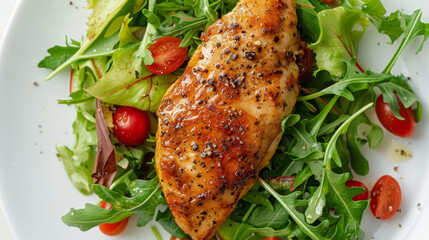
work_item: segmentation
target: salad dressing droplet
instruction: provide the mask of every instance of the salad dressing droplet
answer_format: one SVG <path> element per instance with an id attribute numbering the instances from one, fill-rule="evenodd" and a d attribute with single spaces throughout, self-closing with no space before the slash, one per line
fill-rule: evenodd
<path id="1" fill-rule="evenodd" d="M 402 162 L 408 160 L 412 158 L 412 151 L 410 147 L 405 144 L 401 142 L 396 140 L 392 140 L 391 144 L 390 144 L 387 152 L 390 160 L 394 162 Z"/>

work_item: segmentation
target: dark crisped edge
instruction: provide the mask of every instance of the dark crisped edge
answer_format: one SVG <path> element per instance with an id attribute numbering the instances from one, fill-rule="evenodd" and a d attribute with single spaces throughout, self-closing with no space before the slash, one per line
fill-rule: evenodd
<path id="1" fill-rule="evenodd" d="M 96 159 L 94 169 L 92 175 L 93 181 L 95 184 L 99 184 L 109 188 L 115 176 L 117 171 L 116 164 L 115 153 L 113 145 L 110 139 L 110 133 L 108 129 L 107 124 L 105 120 L 101 101 L 97 99 L 96 102 L 96 109 L 95 113 L 96 121 L 96 129 L 98 140 Z"/>

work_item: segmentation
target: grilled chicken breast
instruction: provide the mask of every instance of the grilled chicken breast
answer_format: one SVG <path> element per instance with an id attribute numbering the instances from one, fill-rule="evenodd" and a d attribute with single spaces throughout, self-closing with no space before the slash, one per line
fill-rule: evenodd
<path id="1" fill-rule="evenodd" d="M 280 121 L 291 112 L 299 92 L 297 80 L 299 71 L 296 61 L 302 54 L 301 43 L 297 30 L 297 20 L 294 0 L 241 0 L 234 9 L 209 27 L 201 37 L 202 43 L 192 57 L 184 73 L 165 95 L 158 110 L 159 123 L 157 135 L 156 162 L 156 170 L 168 205 L 177 224 L 195 240 L 211 239 L 216 231 L 233 210 L 239 200 L 256 182 L 259 172 L 269 161 L 275 152 L 281 138 Z"/>

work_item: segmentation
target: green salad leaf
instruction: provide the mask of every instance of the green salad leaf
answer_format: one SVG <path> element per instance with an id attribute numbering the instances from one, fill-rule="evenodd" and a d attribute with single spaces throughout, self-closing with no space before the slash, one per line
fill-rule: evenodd
<path id="1" fill-rule="evenodd" d="M 278 201 L 291 217 L 305 234 L 312 239 L 327 239 L 323 235 L 327 228 L 329 224 L 327 220 L 322 221 L 318 226 L 311 225 L 306 222 L 304 214 L 297 210 L 297 207 L 307 205 L 307 201 L 303 200 L 296 199 L 301 195 L 301 192 L 297 191 L 285 196 L 278 193 L 268 184 L 263 180 L 259 178 L 259 183 Z"/>
<path id="2" fill-rule="evenodd" d="M 46 57 L 41 61 L 39 62 L 38 67 L 41 68 L 45 68 L 49 69 L 54 70 L 60 66 L 70 58 L 78 51 L 79 47 L 77 46 L 55 46 L 47 50 L 50 55 Z"/>
<path id="3" fill-rule="evenodd" d="M 114 47 L 118 41 L 117 32 L 120 28 L 122 22 L 126 15 L 132 11 L 135 7 L 135 0 L 92 0 L 92 6 L 93 12 L 90 16 L 88 22 L 88 27 L 87 36 L 81 45 L 78 51 L 59 66 L 50 74 L 45 78 L 48 80 L 55 76 L 58 73 L 71 64 L 79 60 L 91 58 L 99 56 L 112 55 Z"/>
<path id="4" fill-rule="evenodd" d="M 185 238 L 189 236 L 185 233 L 183 231 L 176 223 L 173 218 L 170 210 L 168 208 L 164 210 L 166 211 L 159 211 L 156 216 L 156 220 L 164 229 L 165 230 L 172 235 L 179 238 Z"/>
<path id="5" fill-rule="evenodd" d="M 165 75 L 156 75 L 151 73 L 137 62 L 133 56 L 133 52 L 129 50 L 116 51 L 112 58 L 113 62 L 111 69 L 98 81 L 93 85 L 85 89 L 88 93 L 104 102 L 117 105 L 130 106 L 146 111 L 155 112 L 160 102 L 162 97 L 167 89 L 177 78 L 177 76 L 171 74 Z"/>
<path id="6" fill-rule="evenodd" d="M 92 204 L 86 204 L 85 208 L 76 210 L 72 208 L 69 213 L 68 213 L 61 218 L 66 225 L 77 227 L 83 231 L 86 231 L 103 223 L 114 223 L 122 220 L 136 213 L 140 214 L 140 219 L 147 219 L 147 214 L 151 220 L 155 214 L 155 209 L 161 201 L 161 191 L 159 187 L 158 179 L 154 179 L 149 181 L 141 180 L 135 180 L 130 185 L 130 189 L 131 197 L 126 197 L 119 193 L 99 185 L 94 185 L 94 192 L 103 200 L 112 205 L 112 209 L 108 210 Z M 143 227 L 148 221 L 145 220 L 145 224 L 138 224 Z"/>
<path id="7" fill-rule="evenodd" d="M 409 42 L 418 36 L 424 37 L 418 53 L 429 36 L 429 25 L 421 21 L 422 12 L 418 10 L 409 15 L 399 11 L 388 14 L 380 0 L 344 0 L 326 4 L 319 0 L 296 0 L 297 26 L 302 40 L 308 42 L 314 54 L 314 75 L 301 80 L 302 90 L 292 113 L 280 123 L 283 136 L 276 152 L 268 165 L 260 171 L 258 182 L 238 202 L 234 210 L 218 231 L 218 235 L 227 240 L 258 240 L 275 236 L 290 239 L 364 239 L 364 234 L 360 227 L 363 213 L 368 206 L 368 201 L 352 201 L 353 197 L 363 192 L 362 188 L 348 188 L 345 184 L 354 174 L 365 175 L 369 172 L 369 161 L 361 151 L 365 143 L 372 149 L 379 146 L 383 138 L 383 130 L 363 113 L 375 103 L 379 91 L 398 119 L 402 119 L 399 113 L 400 105 L 415 108 L 418 119 L 422 117 L 422 106 L 405 76 L 391 74 L 393 67 Z M 73 40 L 64 47 L 58 46 L 48 49 L 48 55 L 37 66 L 53 70 L 48 79 L 72 64 L 70 98 L 58 102 L 62 104 L 72 104 L 78 109 L 73 128 L 76 139 L 73 149 L 59 144 L 57 150 L 71 181 L 81 192 L 88 194 L 94 191 L 100 199 L 112 204 L 110 211 L 88 203 L 83 209 L 72 209 L 62 219 L 66 224 L 86 231 L 100 224 L 118 222 L 134 214 L 138 216 L 137 226 L 145 226 L 154 219 L 170 234 L 182 238 L 188 237 L 174 220 L 162 194 L 154 168 L 155 137 L 157 122 L 155 113 L 165 92 L 184 70 L 185 65 L 169 75 L 155 75 L 145 68 L 155 62 L 148 48 L 156 39 L 166 36 L 174 36 L 182 39 L 181 47 L 188 47 L 188 60 L 201 43 L 200 35 L 207 27 L 235 6 L 236 0 L 89 0 L 87 5 L 94 10 L 89 18 L 87 35 L 81 44 Z M 130 106 L 150 112 L 151 135 L 142 145 L 130 147 L 122 145 L 111 133 L 110 138 L 114 147 L 117 171 L 110 188 L 94 184 L 91 177 L 97 146 L 94 112 L 96 99 L 105 103 L 104 114 L 108 127 L 113 128 L 112 117 L 117 106 Z M 380 33 L 388 36 L 392 42 L 401 40 L 398 48 L 382 73 L 362 68 L 357 55 L 360 39 L 371 22 Z"/>
<path id="8" fill-rule="evenodd" d="M 319 70 L 327 70 L 331 75 L 341 77 L 346 73 L 346 66 L 344 62 L 347 62 L 356 57 L 358 42 L 363 34 L 369 22 L 367 18 L 358 13 L 351 12 L 342 7 L 325 10 L 318 13 L 319 24 L 321 32 L 318 41 L 308 47 L 313 50 L 316 55 L 316 59 Z M 356 65 L 360 68 L 359 64 L 356 61 Z"/>

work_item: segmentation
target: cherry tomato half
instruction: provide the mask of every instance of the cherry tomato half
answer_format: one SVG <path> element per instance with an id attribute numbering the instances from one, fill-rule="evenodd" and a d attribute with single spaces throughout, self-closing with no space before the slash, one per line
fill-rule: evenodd
<path id="1" fill-rule="evenodd" d="M 146 65 L 147 69 L 151 72 L 158 75 L 164 75 L 172 72 L 178 69 L 182 65 L 185 60 L 187 56 L 188 49 L 187 47 L 181 48 L 179 46 L 182 40 L 175 37 L 167 36 L 155 40 L 153 44 L 148 47 L 148 49 L 152 54 L 154 61 L 153 65 Z"/>
<path id="2" fill-rule="evenodd" d="M 150 122 L 149 117 L 147 113 L 136 108 L 124 106 L 117 109 L 113 115 L 113 132 L 116 138 L 122 143 L 127 146 L 133 146 L 138 145 L 144 142 L 148 136 L 150 128 Z"/>
<path id="3" fill-rule="evenodd" d="M 129 220 L 129 217 L 126 218 L 116 223 L 108 223 L 100 224 L 99 227 L 100 231 L 107 235 L 112 236 L 118 235 L 123 232 L 127 225 Z M 100 207 L 106 209 L 110 209 L 112 208 L 110 204 L 105 201 L 103 201 L 100 203 Z"/>
<path id="4" fill-rule="evenodd" d="M 393 217 L 398 210 L 400 206 L 401 202 L 401 191 L 400 187 L 398 183 L 395 179 L 387 175 L 385 175 L 378 179 L 371 191 L 371 197 L 370 208 L 374 216 L 384 220 Z"/>
<path id="5" fill-rule="evenodd" d="M 381 94 L 377 98 L 375 110 L 379 120 L 384 127 L 390 132 L 400 137 L 409 137 L 414 133 L 416 125 L 416 120 L 414 112 L 411 107 L 406 109 L 403 104 L 399 100 L 397 96 L 396 96 L 398 100 L 400 108 L 399 111 L 400 115 L 404 118 L 404 120 L 400 120 L 395 117 L 388 103 L 385 103 Z"/>
<path id="6" fill-rule="evenodd" d="M 279 238 L 275 237 L 267 237 L 262 240 L 279 240 Z"/>
<path id="7" fill-rule="evenodd" d="M 365 189 L 365 192 L 364 192 L 353 197 L 352 200 L 355 201 L 368 200 L 369 196 L 369 192 L 367 188 L 362 182 L 355 180 L 347 180 L 345 184 L 346 186 L 350 188 L 355 187 L 360 187 Z"/>

